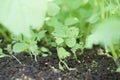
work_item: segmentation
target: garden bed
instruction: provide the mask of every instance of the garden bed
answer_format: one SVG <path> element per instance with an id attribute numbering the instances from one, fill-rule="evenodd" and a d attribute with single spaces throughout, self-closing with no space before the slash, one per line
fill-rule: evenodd
<path id="1" fill-rule="evenodd" d="M 114 61 L 111 57 L 109 57 L 106 55 L 99 55 L 97 54 L 98 48 L 95 48 L 91 50 L 84 50 L 84 53 L 78 56 L 78 58 L 79 62 L 74 59 L 69 57 L 69 58 L 66 59 L 66 62 L 70 68 L 77 68 L 74 70 L 69 71 L 66 69 L 65 71 L 61 71 L 58 66 L 59 62 L 58 57 L 57 59 L 57 54 L 55 50 L 52 52 L 54 52 L 53 55 L 46 57 L 37 56 L 37 62 L 27 54 L 26 53 L 22 53 L 15 56 L 22 62 L 22 65 L 17 62 L 16 59 L 11 57 L 7 58 L 0 58 L 0 80 L 120 80 L 120 73 L 116 72 L 117 67 Z M 64 65 L 63 66 L 64 68 Z"/>
<path id="2" fill-rule="evenodd" d="M 1 0 L 0 11 L 0 80 L 120 80 L 120 34 L 120 0 L 27 0 L 21 0 L 9 2 L 8 0 Z M 98 46 L 93 46 L 94 45 L 100 45 Z"/>

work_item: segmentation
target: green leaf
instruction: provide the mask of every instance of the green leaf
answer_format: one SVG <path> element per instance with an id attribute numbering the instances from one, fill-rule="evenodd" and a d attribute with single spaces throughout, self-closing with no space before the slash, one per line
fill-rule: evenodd
<path id="1" fill-rule="evenodd" d="M 109 18 L 111 19 L 107 19 L 96 25 L 93 30 L 91 35 L 88 36 L 86 40 L 86 47 L 88 48 L 92 48 L 93 45 L 100 45 L 107 49 L 109 47 L 113 44 L 120 42 L 119 39 L 120 41 L 120 21 L 119 23 L 120 19 L 116 18 Z"/>
<path id="2" fill-rule="evenodd" d="M 4 54 L 2 49 L 0 47 L 0 58 L 8 56 L 9 55 Z"/>
<path id="3" fill-rule="evenodd" d="M 42 52 L 42 56 L 45 57 L 52 54 L 49 49 L 45 47 L 41 47 L 41 49 L 40 49 Z"/>
<path id="4" fill-rule="evenodd" d="M 61 48 L 57 48 L 57 51 L 59 59 L 65 59 L 65 58 L 70 56 L 70 53 L 66 51 L 63 47 L 59 47 Z"/>
<path id="5" fill-rule="evenodd" d="M 59 63 L 59 69 L 63 71 L 64 71 L 64 69 L 60 62 Z"/>
<path id="6" fill-rule="evenodd" d="M 80 44 L 76 44 L 73 48 L 72 46 L 71 51 L 74 53 L 76 53 L 76 52 L 78 49 L 83 50 L 84 48 L 83 43 L 78 43 Z"/>
<path id="7" fill-rule="evenodd" d="M 50 20 L 46 21 L 46 24 L 49 26 L 51 26 L 55 28 L 58 27 L 63 27 L 64 25 L 59 21 L 58 20 L 55 16 L 54 18 L 50 18 Z"/>
<path id="8" fill-rule="evenodd" d="M 37 36 L 37 41 L 39 41 L 45 36 L 46 30 L 43 30 L 39 32 Z"/>
<path id="9" fill-rule="evenodd" d="M 67 26 L 73 25 L 77 23 L 78 23 L 79 20 L 75 17 L 68 17 L 65 21 L 65 25 L 69 25 Z"/>
<path id="10" fill-rule="evenodd" d="M 94 23 L 98 21 L 99 19 L 100 14 L 98 13 L 94 13 L 94 14 L 90 16 L 90 17 L 87 21 L 91 23 Z"/>
<path id="11" fill-rule="evenodd" d="M 74 38 L 72 37 L 76 38 L 77 37 L 79 33 L 79 29 L 75 27 L 70 27 L 69 29 L 68 27 L 67 33 L 66 33 L 69 38 Z"/>
<path id="12" fill-rule="evenodd" d="M 10 54 L 14 53 L 12 51 L 12 45 L 10 44 L 9 43 L 5 49 L 6 50 L 10 53 L 8 54 Z"/>
<path id="13" fill-rule="evenodd" d="M 57 4 L 53 2 L 49 2 L 48 4 L 48 8 L 47 13 L 49 16 L 54 16 L 58 14 L 60 10 L 60 8 Z"/>
<path id="14" fill-rule="evenodd" d="M 76 45 L 76 39 L 74 38 L 67 38 L 65 41 L 65 42 L 67 45 L 68 46 L 72 48 L 73 47 Z"/>
<path id="15" fill-rule="evenodd" d="M 22 33 L 27 36 L 30 36 L 30 27 L 31 25 L 33 29 L 34 28 L 42 27 L 44 20 L 47 9 L 47 0 L 28 0 L 30 1 L 26 0 L 15 0 L 11 1 L 7 0 L 0 0 L 0 23 L 1 23 L 12 32 L 14 33 L 12 34 L 18 35 Z"/>
<path id="16" fill-rule="evenodd" d="M 118 64 L 118 66 L 116 67 L 118 67 L 116 71 L 116 72 L 120 72 L 120 64 Z"/>
<path id="17" fill-rule="evenodd" d="M 49 49 L 45 48 L 46 47 L 41 47 L 41 51 L 44 52 L 49 52 Z"/>
<path id="18" fill-rule="evenodd" d="M 1 48 L 0 49 L 0 55 L 4 53 L 3 52 Z"/>
<path id="19" fill-rule="evenodd" d="M 63 38 L 56 37 L 55 36 L 57 45 L 59 45 L 64 42 Z"/>
<path id="20" fill-rule="evenodd" d="M 17 43 L 13 45 L 13 52 L 19 53 L 26 50 L 27 48 L 28 50 L 28 45 L 25 43 Z"/>
<path id="21" fill-rule="evenodd" d="M 48 55 L 49 54 L 42 53 L 42 57 L 47 57 Z"/>
<path id="22" fill-rule="evenodd" d="M 83 0 L 71 0 L 67 1 L 69 0 L 64 0 L 65 6 L 69 7 L 68 8 L 68 9 L 73 10 L 77 9 L 83 4 Z"/>
<path id="23" fill-rule="evenodd" d="M 52 34 L 53 36 L 58 37 L 64 38 L 67 37 L 66 33 L 67 27 L 63 26 L 65 27 L 56 27 L 53 33 Z"/>

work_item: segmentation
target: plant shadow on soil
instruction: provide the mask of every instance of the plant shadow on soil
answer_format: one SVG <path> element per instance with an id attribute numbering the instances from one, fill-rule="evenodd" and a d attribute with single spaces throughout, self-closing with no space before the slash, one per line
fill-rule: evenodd
<path id="1" fill-rule="evenodd" d="M 116 72 L 115 72 L 117 67 L 113 59 L 112 58 L 105 55 L 98 55 L 97 53 L 97 49 L 99 48 L 94 48 L 90 50 L 84 50 L 84 54 L 79 55 L 78 58 L 80 62 L 78 63 L 75 59 L 71 58 L 67 58 L 66 61 L 69 67 L 74 68 L 76 68 L 76 70 L 69 71 L 67 70 L 63 71 L 59 70 L 58 65 L 59 61 L 57 56 L 56 51 L 52 51 L 54 52 L 53 55 L 46 57 L 37 56 L 37 62 L 26 53 L 22 53 L 17 55 L 15 55 L 22 63 L 24 65 L 19 64 L 15 59 L 11 57 L 5 58 L 0 58 L 0 80 L 120 80 L 120 73 Z"/>

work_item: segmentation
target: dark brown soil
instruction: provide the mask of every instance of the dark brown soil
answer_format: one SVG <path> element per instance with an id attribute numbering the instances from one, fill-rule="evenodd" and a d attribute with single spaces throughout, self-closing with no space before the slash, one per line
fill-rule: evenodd
<path id="1" fill-rule="evenodd" d="M 70 68 L 76 68 L 76 70 L 74 70 L 68 71 L 67 69 L 64 71 L 59 70 L 58 65 L 59 61 L 57 57 L 56 52 L 52 53 L 54 54 L 50 56 L 46 58 L 47 57 L 43 57 L 37 56 L 37 62 L 27 54 L 26 53 L 22 53 L 15 56 L 22 62 L 23 65 L 19 64 L 15 59 L 11 57 L 5 58 L 0 58 L 0 80 L 120 80 L 120 73 L 116 72 L 116 65 L 113 59 L 112 58 L 105 55 L 99 55 L 98 56 L 96 48 L 92 50 L 84 50 L 84 54 L 79 55 L 78 58 L 79 62 L 72 58 L 68 58 L 66 61 L 66 62 Z M 64 68 L 64 65 L 63 66 Z"/>

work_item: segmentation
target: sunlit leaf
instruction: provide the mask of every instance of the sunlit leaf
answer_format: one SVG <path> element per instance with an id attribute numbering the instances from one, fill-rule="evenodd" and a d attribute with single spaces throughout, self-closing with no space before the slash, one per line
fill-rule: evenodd
<path id="1" fill-rule="evenodd" d="M 70 27 L 69 29 L 68 27 L 67 33 L 66 33 L 69 38 L 74 38 L 72 37 L 76 38 L 77 37 L 79 33 L 79 29 L 75 27 Z"/>
<path id="2" fill-rule="evenodd" d="M 64 59 L 69 56 L 70 56 L 70 53 L 66 51 L 63 47 L 59 47 L 61 48 L 57 48 L 58 56 L 60 59 Z"/>
<path id="3" fill-rule="evenodd" d="M 110 47 L 112 43 L 113 44 L 118 43 L 120 39 L 120 21 L 119 23 L 120 20 L 116 18 L 112 18 L 105 20 L 98 24 L 97 24 L 93 30 L 92 34 L 88 36 L 88 38 L 86 40 L 86 47 L 89 48 L 93 48 L 91 47 L 95 44 L 96 45 L 102 45 L 104 47 Z"/>
<path id="4" fill-rule="evenodd" d="M 47 14 L 50 16 L 54 16 L 58 14 L 60 9 L 60 8 L 57 4 L 53 2 L 49 2 L 48 5 Z"/>
<path id="5" fill-rule="evenodd" d="M 13 52 L 19 53 L 20 52 L 25 51 L 28 47 L 29 46 L 25 43 L 16 43 L 13 47 Z"/>
<path id="6" fill-rule="evenodd" d="M 0 55 L 4 53 L 3 52 L 1 48 L 0 49 Z"/>
<path id="7" fill-rule="evenodd" d="M 40 41 L 45 35 L 46 30 L 43 30 L 39 32 L 37 36 L 37 40 Z"/>
<path id="8" fill-rule="evenodd" d="M 65 21 L 65 25 L 73 25 L 77 23 L 78 23 L 79 20 L 75 17 L 68 17 Z"/>
<path id="9" fill-rule="evenodd" d="M 56 19 L 58 18 L 50 18 L 50 20 L 49 20 L 45 23 L 49 26 L 56 27 L 63 27 L 64 26 L 61 22 Z"/>
<path id="10" fill-rule="evenodd" d="M 64 39 L 63 39 L 59 37 L 54 37 L 56 38 L 56 42 L 58 46 L 59 45 L 64 42 Z"/>
<path id="11" fill-rule="evenodd" d="M 11 0 L 13 1 L 9 0 L 0 0 L 0 23 L 1 23 L 12 32 L 16 35 L 23 33 L 24 35 L 29 36 L 30 36 L 30 31 L 29 27 L 32 26 L 32 28 L 35 28 L 42 27 L 46 11 L 47 7 L 47 0 Z"/>
<path id="12" fill-rule="evenodd" d="M 66 33 L 67 27 L 63 26 L 64 27 L 56 27 L 53 33 L 51 34 L 54 35 L 55 37 L 59 37 L 63 38 L 67 37 Z"/>
<path id="13" fill-rule="evenodd" d="M 74 47 L 76 43 L 76 39 L 74 38 L 67 38 L 65 41 L 65 44 L 66 42 L 67 46 L 72 47 Z"/>

